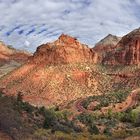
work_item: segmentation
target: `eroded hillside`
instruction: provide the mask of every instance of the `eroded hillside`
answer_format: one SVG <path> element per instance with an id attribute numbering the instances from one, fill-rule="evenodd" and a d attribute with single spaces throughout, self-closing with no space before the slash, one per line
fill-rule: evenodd
<path id="1" fill-rule="evenodd" d="M 31 54 L 28 53 L 23 51 L 17 50 L 9 46 L 7 46 L 2 42 L 0 42 L 0 77 L 1 77 L 12 71 L 16 68 L 25 63 L 31 55 Z"/>

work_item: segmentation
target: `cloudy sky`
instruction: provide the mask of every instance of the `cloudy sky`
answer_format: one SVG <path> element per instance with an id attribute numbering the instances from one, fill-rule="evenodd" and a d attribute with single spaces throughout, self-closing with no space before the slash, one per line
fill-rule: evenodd
<path id="1" fill-rule="evenodd" d="M 0 0 L 0 18 L 1 16 L 0 25 L 0 40 L 4 41 L 6 44 L 13 45 L 14 48 L 23 49 L 34 52 L 37 46 L 43 43 L 55 40 L 62 33 L 68 34 L 78 38 L 82 42 L 88 44 L 92 46 L 98 41 L 110 33 L 116 35 L 121 36 L 136 28 L 140 27 L 140 0 Z"/>

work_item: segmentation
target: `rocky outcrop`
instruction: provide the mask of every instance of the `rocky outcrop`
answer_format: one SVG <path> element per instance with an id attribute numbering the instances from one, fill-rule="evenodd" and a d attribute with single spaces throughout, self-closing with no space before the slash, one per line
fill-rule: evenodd
<path id="1" fill-rule="evenodd" d="M 92 48 L 96 51 L 101 53 L 104 52 L 112 51 L 114 48 L 118 43 L 121 39 L 121 37 L 118 37 L 114 35 L 108 34 L 110 35 L 108 35 L 96 44 L 94 48 Z"/>
<path id="2" fill-rule="evenodd" d="M 104 63 L 107 64 L 113 64 L 111 65 L 118 64 L 128 65 L 135 64 L 140 64 L 140 28 L 138 29 L 137 29 L 124 36 L 116 46 L 116 47 L 113 51 L 108 53 L 104 59 Z"/>
<path id="3" fill-rule="evenodd" d="M 102 63 L 103 60 L 109 52 L 113 51 L 116 47 L 116 46 L 121 39 L 121 37 L 118 37 L 114 35 L 108 34 L 110 35 L 108 35 L 96 44 L 94 48 L 92 49 L 96 52 L 97 52 L 100 57 L 100 62 Z"/>
<path id="4" fill-rule="evenodd" d="M 67 35 L 62 34 L 56 41 L 52 43 L 48 43 L 40 46 L 37 48 L 37 50 L 34 55 L 31 61 L 35 61 L 33 62 L 38 63 L 53 64 L 60 64 L 73 63 L 88 62 L 93 63 L 97 63 L 98 59 L 98 57 L 97 53 L 93 50 L 87 47 L 89 46 L 82 44 L 75 38 L 71 37 Z"/>

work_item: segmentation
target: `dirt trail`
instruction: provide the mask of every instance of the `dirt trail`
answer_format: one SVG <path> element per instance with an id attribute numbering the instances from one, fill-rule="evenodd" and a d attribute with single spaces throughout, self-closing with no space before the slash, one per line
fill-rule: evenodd
<path id="1" fill-rule="evenodd" d="M 111 106 L 113 105 L 106 107 L 104 107 L 100 110 L 98 111 L 102 113 L 107 113 L 108 111 L 108 109 L 112 109 L 113 112 L 121 112 L 125 111 L 129 108 L 135 106 L 138 102 L 137 94 L 138 95 L 140 91 L 140 87 L 139 89 L 133 90 L 124 102 L 115 104 L 115 107 Z M 81 99 L 77 100 L 74 104 L 73 107 L 76 111 L 80 113 L 83 112 L 94 112 L 90 110 L 86 110 L 82 105 L 82 102 L 86 99 Z"/>
<path id="2" fill-rule="evenodd" d="M 114 112 L 123 112 L 127 110 L 127 109 L 132 107 L 136 105 L 137 105 L 138 99 L 137 97 L 140 91 L 140 89 L 135 89 L 137 90 L 133 90 L 124 102 L 116 104 L 116 108 L 113 109 Z"/>

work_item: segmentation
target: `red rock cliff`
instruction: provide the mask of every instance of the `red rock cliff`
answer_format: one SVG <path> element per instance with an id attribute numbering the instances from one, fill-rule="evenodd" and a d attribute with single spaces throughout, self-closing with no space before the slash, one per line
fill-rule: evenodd
<path id="1" fill-rule="evenodd" d="M 137 29 L 124 36 L 116 46 L 116 47 L 112 52 L 108 53 L 106 57 L 104 59 L 104 63 L 107 64 L 122 64 L 127 65 L 136 64 L 140 64 L 140 29 Z"/>
<path id="2" fill-rule="evenodd" d="M 57 64 L 64 63 L 62 64 L 69 63 L 85 62 L 89 62 L 96 63 L 98 61 L 98 57 L 97 53 L 93 50 L 87 47 L 87 45 L 82 44 L 75 38 L 71 37 L 67 35 L 62 34 L 55 42 L 51 43 L 49 43 L 39 46 L 32 59 L 35 63 L 39 63 L 42 62 L 46 64 Z"/>

